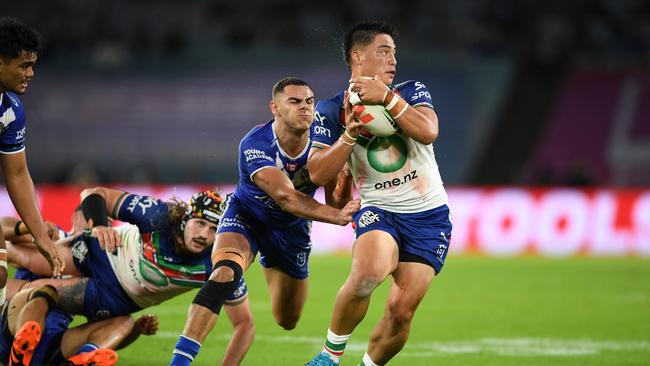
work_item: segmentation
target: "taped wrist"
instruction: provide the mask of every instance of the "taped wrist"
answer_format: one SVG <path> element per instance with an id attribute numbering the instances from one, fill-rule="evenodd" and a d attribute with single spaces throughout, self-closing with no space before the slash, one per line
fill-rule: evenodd
<path id="1" fill-rule="evenodd" d="M 106 203 L 105 199 L 101 195 L 97 194 L 91 194 L 84 199 L 81 204 L 81 208 L 83 213 L 86 220 L 92 220 L 93 227 L 98 226 L 108 226 L 108 219 Z"/>
<path id="2" fill-rule="evenodd" d="M 228 296 L 231 295 L 236 288 L 243 274 L 243 268 L 237 263 L 230 260 L 222 260 L 214 264 L 213 271 L 223 266 L 231 268 L 233 270 L 234 274 L 233 280 L 228 282 L 217 282 L 209 279 L 198 292 L 193 301 L 193 303 L 207 308 L 219 316 L 222 307 Z"/>
<path id="3" fill-rule="evenodd" d="M 48 305 L 48 311 L 55 307 L 58 300 L 58 294 L 57 289 L 50 285 L 46 285 L 35 289 L 30 295 L 28 299 L 29 300 L 35 299 L 40 297 L 45 299 Z"/>
<path id="4" fill-rule="evenodd" d="M 388 111 L 391 116 L 395 119 L 399 118 L 408 108 L 408 103 L 401 98 L 397 93 L 391 92 L 387 97 L 385 101 L 384 100 L 386 110 Z"/>

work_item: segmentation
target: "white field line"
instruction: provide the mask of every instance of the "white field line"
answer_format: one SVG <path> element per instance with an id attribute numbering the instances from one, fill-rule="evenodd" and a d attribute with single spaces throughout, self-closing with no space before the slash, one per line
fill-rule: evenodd
<path id="1" fill-rule="evenodd" d="M 444 354 L 458 354 L 489 353 L 506 356 L 576 356 L 591 355 L 606 351 L 641 351 L 650 352 L 650 341 L 604 341 L 585 339 L 579 339 L 569 340 L 545 338 L 485 338 L 471 341 L 423 342 L 409 342 L 400 354 L 404 356 L 419 357 L 429 357 Z M 321 337 L 255 335 L 255 341 L 259 342 L 308 345 L 314 347 L 316 352 L 323 344 L 325 340 Z M 345 350 L 356 352 L 364 352 L 367 344 L 358 342 L 350 342 Z M 179 334 L 170 332 L 158 332 L 157 337 L 176 339 Z M 221 334 L 216 337 L 221 340 L 230 340 L 230 334 Z"/>

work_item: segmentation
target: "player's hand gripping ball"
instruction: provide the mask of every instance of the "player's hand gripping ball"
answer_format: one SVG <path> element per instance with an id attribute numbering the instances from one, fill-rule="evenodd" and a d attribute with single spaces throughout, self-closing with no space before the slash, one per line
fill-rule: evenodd
<path id="1" fill-rule="evenodd" d="M 383 105 L 364 104 L 357 92 L 349 91 L 350 95 L 349 102 L 353 105 L 352 110 L 356 120 L 364 124 L 363 125 L 364 129 L 376 136 L 389 136 L 394 134 L 397 130 L 398 126 L 394 119 Z"/>

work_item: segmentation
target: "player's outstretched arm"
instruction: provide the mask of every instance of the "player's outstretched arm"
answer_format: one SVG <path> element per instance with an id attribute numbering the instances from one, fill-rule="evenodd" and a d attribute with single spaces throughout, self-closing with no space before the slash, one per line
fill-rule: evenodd
<path id="1" fill-rule="evenodd" d="M 124 339 L 114 348 L 117 350 L 125 348 L 136 340 L 142 335 L 155 335 L 158 329 L 159 325 L 159 321 L 156 315 L 150 314 L 145 314 L 147 315 L 142 315 L 135 320 L 131 332 L 124 337 Z"/>
<path id="2" fill-rule="evenodd" d="M 64 264 L 63 260 L 57 248 L 49 237 L 47 228 L 43 221 L 36 201 L 34 185 L 27 167 L 25 151 L 13 154 L 0 154 L 0 164 L 4 173 L 7 190 L 16 210 L 34 238 L 34 241 L 42 255 L 46 258 L 53 270 L 54 275 L 60 275 L 63 270 Z"/>
<path id="3" fill-rule="evenodd" d="M 91 228 L 91 234 L 97 238 L 101 247 L 111 252 L 121 245 L 121 241 L 117 232 L 109 227 L 108 217 L 113 217 L 114 209 L 125 192 L 104 187 L 85 188 L 81 193 L 81 205 L 84 216 Z"/>
<path id="4" fill-rule="evenodd" d="M 14 217 L 10 216 L 4 216 L 0 218 L 0 226 L 2 230 L 5 240 L 12 242 L 32 242 L 33 238 L 31 235 L 26 233 L 28 231 L 26 225 L 20 220 Z"/>
<path id="5" fill-rule="evenodd" d="M 360 205 L 358 200 L 349 202 L 344 208 L 340 210 L 333 207 L 321 204 L 308 195 L 294 189 L 293 184 L 285 174 L 275 167 L 270 167 L 259 171 L 252 177 L 255 184 L 263 190 L 280 205 L 283 210 L 296 216 L 312 220 L 320 221 L 340 225 L 345 225 L 352 220 L 352 214 L 358 210 Z"/>

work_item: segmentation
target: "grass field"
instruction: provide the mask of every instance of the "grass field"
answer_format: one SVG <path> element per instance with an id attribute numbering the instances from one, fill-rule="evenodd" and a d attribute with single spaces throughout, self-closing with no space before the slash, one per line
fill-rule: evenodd
<path id="1" fill-rule="evenodd" d="M 571 259 L 450 257 L 441 276 L 434 281 L 416 316 L 409 343 L 389 365 L 504 365 L 650 365 L 650 259 L 630 258 L 583 258 Z M 348 270 L 349 258 L 342 256 L 316 256 L 311 259 L 310 295 L 302 318 L 296 330 L 288 332 L 275 325 L 270 310 L 269 296 L 258 264 L 254 264 L 246 276 L 257 327 L 257 335 L 243 365 L 303 365 L 321 349 L 331 314 L 333 299 Z M 158 314 L 161 324 L 159 335 L 152 337 L 143 337 L 130 347 L 119 352 L 121 365 L 166 365 L 178 335 L 182 328 L 193 292 L 147 311 Z M 355 332 L 341 364 L 356 366 L 364 352 L 369 332 L 382 314 L 387 288 L 386 283 L 375 292 L 369 313 Z M 217 366 L 228 339 L 230 328 L 228 320 L 222 319 L 203 346 L 193 365 Z"/>

